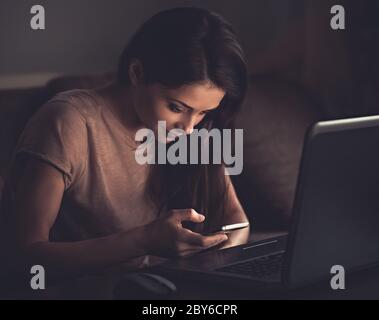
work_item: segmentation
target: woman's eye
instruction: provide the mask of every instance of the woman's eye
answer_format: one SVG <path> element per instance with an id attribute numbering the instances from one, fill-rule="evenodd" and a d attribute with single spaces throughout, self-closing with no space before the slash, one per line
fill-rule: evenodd
<path id="1" fill-rule="evenodd" d="M 181 113 L 182 111 L 182 109 L 178 106 L 174 104 L 171 103 L 168 105 L 170 110 L 177 113 Z"/>

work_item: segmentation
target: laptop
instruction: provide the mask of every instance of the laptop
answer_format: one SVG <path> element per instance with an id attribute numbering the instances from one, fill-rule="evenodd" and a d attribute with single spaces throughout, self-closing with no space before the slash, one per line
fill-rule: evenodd
<path id="1" fill-rule="evenodd" d="M 346 272 L 358 270 L 379 264 L 379 116 L 365 117 L 318 122 L 309 128 L 305 138 L 294 203 L 291 227 L 287 235 L 245 244 L 222 250 L 210 250 L 188 258 L 181 258 L 167 261 L 157 268 L 164 273 L 193 274 L 197 279 L 212 280 L 265 289 L 289 289 L 298 288 L 331 278 L 331 268 L 335 265 L 343 266 Z"/>

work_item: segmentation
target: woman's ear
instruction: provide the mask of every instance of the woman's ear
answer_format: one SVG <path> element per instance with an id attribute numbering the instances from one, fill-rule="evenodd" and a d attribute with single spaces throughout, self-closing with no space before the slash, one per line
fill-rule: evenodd
<path id="1" fill-rule="evenodd" d="M 137 85 L 143 83 L 144 79 L 143 71 L 143 67 L 140 61 L 136 59 L 134 59 L 130 62 L 129 69 L 129 78 L 132 85 Z"/>

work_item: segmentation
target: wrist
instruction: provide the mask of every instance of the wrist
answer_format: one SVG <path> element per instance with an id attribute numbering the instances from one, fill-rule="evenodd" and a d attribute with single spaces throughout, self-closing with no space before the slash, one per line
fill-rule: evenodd
<path id="1" fill-rule="evenodd" d="M 141 226 L 135 228 L 131 230 L 124 231 L 118 234 L 118 238 L 117 242 L 121 255 L 121 259 L 125 260 L 148 255 L 150 254 L 150 242 L 148 238 L 148 232 L 146 226 Z"/>
<path id="2" fill-rule="evenodd" d="M 151 253 L 151 244 L 149 228 L 149 224 L 138 227 L 138 228 L 135 229 L 135 243 L 141 253 L 141 255 L 150 255 Z"/>

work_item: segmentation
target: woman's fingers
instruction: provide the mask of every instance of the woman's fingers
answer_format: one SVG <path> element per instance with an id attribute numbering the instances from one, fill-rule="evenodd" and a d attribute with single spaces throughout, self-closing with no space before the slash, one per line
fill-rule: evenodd
<path id="1" fill-rule="evenodd" d="M 173 210 L 173 214 L 174 218 L 181 222 L 182 221 L 189 221 L 197 223 L 200 223 L 204 221 L 205 220 L 205 216 L 201 214 L 200 214 L 193 209 L 189 208 L 191 209 L 183 209 Z"/>
<path id="2" fill-rule="evenodd" d="M 225 233 L 218 234 L 206 235 L 202 235 L 182 227 L 182 221 L 188 221 L 196 223 L 200 223 L 205 220 L 205 216 L 197 212 L 193 209 L 188 209 L 179 209 L 171 210 L 171 215 L 169 219 L 171 223 L 174 222 L 176 231 L 176 251 L 179 256 L 185 256 L 196 253 L 217 245 L 229 239 Z"/>
<path id="3" fill-rule="evenodd" d="M 229 238 L 224 234 L 218 234 L 206 236 L 204 236 L 198 233 L 193 232 L 187 229 L 183 228 L 180 232 L 180 240 L 192 246 L 197 247 L 204 249 L 218 244 L 222 242 L 227 240 Z"/>

